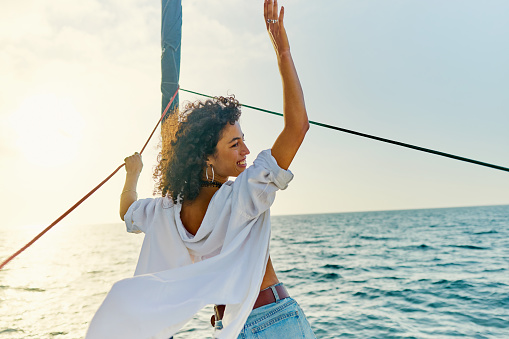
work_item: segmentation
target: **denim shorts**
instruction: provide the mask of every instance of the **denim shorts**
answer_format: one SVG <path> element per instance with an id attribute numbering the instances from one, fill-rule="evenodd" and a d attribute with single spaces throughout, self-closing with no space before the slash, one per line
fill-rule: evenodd
<path id="1" fill-rule="evenodd" d="M 304 313 L 296 301 L 293 298 L 289 297 L 282 300 L 278 300 L 275 302 L 255 309 L 251 312 L 244 327 L 238 337 L 238 339 L 263 339 L 267 338 L 290 339 L 295 339 L 299 338 L 306 339 L 311 338 L 316 339 L 316 338 Z M 216 323 L 216 329 L 219 324 Z"/>

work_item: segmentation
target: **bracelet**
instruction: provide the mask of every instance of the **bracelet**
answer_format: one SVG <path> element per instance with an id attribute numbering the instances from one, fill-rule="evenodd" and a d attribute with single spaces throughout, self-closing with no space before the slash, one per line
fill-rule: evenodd
<path id="1" fill-rule="evenodd" d="M 127 192 L 135 192 L 136 194 L 136 198 L 138 196 L 137 192 L 134 190 L 125 190 L 120 194 L 122 195 Z"/>

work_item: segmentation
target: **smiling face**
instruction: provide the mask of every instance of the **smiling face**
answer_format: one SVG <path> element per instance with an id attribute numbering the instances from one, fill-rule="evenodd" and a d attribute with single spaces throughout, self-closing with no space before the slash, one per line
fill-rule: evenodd
<path id="1" fill-rule="evenodd" d="M 228 181 L 228 177 L 236 177 L 246 169 L 246 157 L 250 152 L 245 143 L 243 134 L 238 121 L 233 125 L 229 124 L 226 124 L 222 131 L 222 137 L 218 142 L 216 147 L 217 151 L 214 155 L 209 157 L 207 161 L 208 164 L 213 166 L 214 169 L 215 181 L 224 182 Z M 209 178 L 211 179 L 211 170 L 208 169 Z"/>

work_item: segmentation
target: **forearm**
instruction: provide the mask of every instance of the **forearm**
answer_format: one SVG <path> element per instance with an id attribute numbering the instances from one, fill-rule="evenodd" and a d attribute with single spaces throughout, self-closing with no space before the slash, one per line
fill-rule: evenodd
<path id="1" fill-rule="evenodd" d="M 283 87 L 284 115 L 284 128 L 276 140 L 271 150 L 272 155 L 276 160 L 279 166 L 284 169 L 288 169 L 302 143 L 309 128 L 309 123 L 305 106 L 303 92 L 292 57 L 290 51 L 290 46 L 284 25 L 284 7 L 278 12 L 277 0 L 265 0 L 264 5 L 264 17 L 267 29 L 276 54 Z"/>
<path id="2" fill-rule="evenodd" d="M 137 194 L 136 192 L 139 174 L 133 173 L 127 173 L 124 187 L 120 197 L 120 211 L 119 211 L 121 219 L 124 220 L 124 217 L 132 203 L 134 203 L 137 199 Z"/>
<path id="3" fill-rule="evenodd" d="M 305 106 L 304 95 L 290 51 L 288 51 L 278 55 L 278 64 L 282 80 L 283 89 L 284 111 L 284 116 L 285 128 L 301 130 L 306 130 L 309 128 L 309 124 Z"/>

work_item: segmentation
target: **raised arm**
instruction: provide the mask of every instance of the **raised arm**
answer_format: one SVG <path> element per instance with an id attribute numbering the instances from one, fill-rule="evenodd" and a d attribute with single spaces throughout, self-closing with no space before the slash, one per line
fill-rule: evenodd
<path id="1" fill-rule="evenodd" d="M 304 96 L 293 60 L 290 52 L 290 48 L 284 24 L 284 7 L 282 7 L 278 15 L 278 5 L 277 0 L 264 0 L 264 16 L 268 32 L 276 53 L 279 69 L 281 75 L 283 88 L 284 116 L 284 128 L 276 140 L 272 148 L 272 154 L 281 168 L 288 169 L 300 146 L 304 139 L 305 135 L 309 128 L 309 124 L 304 100 Z"/>
<path id="2" fill-rule="evenodd" d="M 125 158 L 126 178 L 125 184 L 122 192 L 120 198 L 120 218 L 124 221 L 124 217 L 132 203 L 137 202 L 137 192 L 136 192 L 139 175 L 140 175 L 143 165 L 140 154 L 137 151 L 135 154 L 129 157 Z"/>

